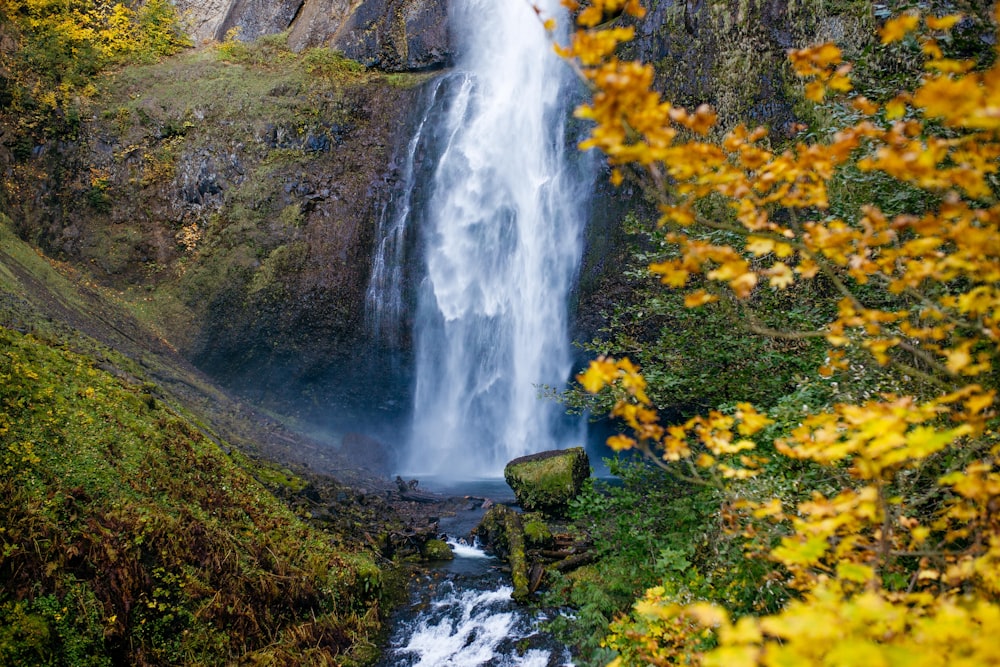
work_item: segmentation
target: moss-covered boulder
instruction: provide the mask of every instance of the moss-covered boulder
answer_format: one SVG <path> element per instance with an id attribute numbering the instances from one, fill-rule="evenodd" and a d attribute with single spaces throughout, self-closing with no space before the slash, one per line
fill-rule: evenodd
<path id="1" fill-rule="evenodd" d="M 547 451 L 515 459 L 508 463 L 504 472 L 506 482 L 513 490 L 518 503 L 523 510 L 531 512 L 537 511 L 556 516 L 565 514 L 569 502 L 581 492 L 584 483 L 590 474 L 589 458 L 583 448 L 577 447 L 564 450 Z"/>
<path id="2" fill-rule="evenodd" d="M 421 555 L 423 559 L 429 561 L 451 560 L 454 558 L 454 554 L 450 546 L 444 540 L 436 539 L 432 539 L 423 544 Z"/>

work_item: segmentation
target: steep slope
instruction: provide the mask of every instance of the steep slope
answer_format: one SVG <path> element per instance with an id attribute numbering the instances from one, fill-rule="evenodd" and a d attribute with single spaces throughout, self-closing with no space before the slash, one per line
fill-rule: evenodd
<path id="1" fill-rule="evenodd" d="M 292 513 L 253 477 L 289 479 L 266 464 L 253 462 L 230 444 L 267 449 L 279 441 L 308 449 L 311 444 L 263 420 L 226 397 L 120 309 L 85 284 L 79 289 L 32 249 L 15 238 L 0 215 L 0 512 L 5 518 L 0 537 L 0 663 L 52 665 L 165 664 L 217 664 L 233 660 L 272 664 L 345 664 L 370 657 L 371 643 L 365 640 L 379 630 L 377 602 L 382 576 L 373 556 L 356 545 L 359 538 L 315 530 Z M 253 428 L 263 430 L 254 444 Z"/>

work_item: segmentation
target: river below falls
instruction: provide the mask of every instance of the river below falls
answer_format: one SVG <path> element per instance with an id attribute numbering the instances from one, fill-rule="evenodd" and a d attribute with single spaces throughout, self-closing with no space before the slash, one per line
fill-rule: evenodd
<path id="1" fill-rule="evenodd" d="M 542 629 L 544 622 L 559 611 L 538 609 L 515 604 L 511 598 L 512 590 L 508 573 L 502 562 L 470 542 L 470 533 L 480 520 L 483 509 L 459 512 L 455 517 L 442 517 L 439 526 L 448 537 L 455 556 L 454 560 L 437 563 L 414 573 L 409 585 L 409 602 L 393 612 L 389 617 L 390 637 L 377 667 L 572 667 L 570 650 Z M 510 489 L 500 480 L 453 487 L 432 483 L 429 488 L 454 494 L 505 502 L 513 502 Z"/>

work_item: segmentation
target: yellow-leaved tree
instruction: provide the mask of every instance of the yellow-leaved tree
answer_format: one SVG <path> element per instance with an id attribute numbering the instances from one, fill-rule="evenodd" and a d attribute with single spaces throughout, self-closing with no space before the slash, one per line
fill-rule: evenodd
<path id="1" fill-rule="evenodd" d="M 876 101 L 855 92 L 850 66 L 834 43 L 791 51 L 789 57 L 806 99 L 839 109 L 837 131 L 807 135 L 776 151 L 765 128 L 720 130 L 713 109 L 675 107 L 653 89 L 653 67 L 616 57 L 618 46 L 634 37 L 634 29 L 606 17 L 645 14 L 638 0 L 563 0 L 576 14 L 577 29 L 561 52 L 590 84 L 593 96 L 576 114 L 594 123 L 582 149 L 598 149 L 608 157 L 615 185 L 627 177 L 641 180 L 656 201 L 673 254 L 648 266 L 667 286 L 688 291 L 684 305 L 694 308 L 729 300 L 739 309 L 756 293 L 820 281 L 837 295 L 834 314 L 819 331 L 781 331 L 765 327 L 744 307 L 749 327 L 766 336 L 825 339 L 829 349 L 820 376 L 840 375 L 859 353 L 895 376 L 900 390 L 808 413 L 773 443 L 760 441 L 770 417 L 747 403 L 673 424 L 663 423 L 640 371 L 627 359 L 598 358 L 578 379 L 589 392 L 612 391 L 618 397 L 613 412 L 630 430 L 608 440 L 613 450 L 638 450 L 672 475 L 735 492 L 744 480 L 760 474 L 767 455 L 810 462 L 829 471 L 826 488 L 789 507 L 778 498 L 733 503 L 747 536 L 770 524 L 768 556 L 797 595 L 775 615 L 736 617 L 721 604 L 674 600 L 664 588 L 650 588 L 629 617 L 617 620 L 606 642 L 620 654 L 613 664 L 771 665 L 996 665 L 1000 663 L 1000 485 L 996 400 L 1000 351 L 1000 58 L 986 64 L 946 57 L 943 45 L 960 17 L 906 13 L 885 22 L 879 33 L 883 46 L 909 39 L 923 55 L 923 73 L 912 88 Z M 831 212 L 829 184 L 848 167 L 920 192 L 920 208 L 891 215 L 869 202 L 846 214 Z M 921 485 L 902 483 L 925 475 L 934 477 Z"/>
<path id="2" fill-rule="evenodd" d="M 177 10 L 169 0 L 134 0 L 122 2 L 106 2 L 94 0 L 5 0 L 0 5 L 0 40 L 14 47 L 0 53 L 0 73 L 3 77 L 0 98 L 0 113 L 11 113 L 17 116 L 20 129 L 30 134 L 43 134 L 53 126 L 51 115 L 61 116 L 64 122 L 79 113 L 78 104 L 95 93 L 94 77 L 103 70 L 126 64 L 152 62 L 190 45 Z"/>

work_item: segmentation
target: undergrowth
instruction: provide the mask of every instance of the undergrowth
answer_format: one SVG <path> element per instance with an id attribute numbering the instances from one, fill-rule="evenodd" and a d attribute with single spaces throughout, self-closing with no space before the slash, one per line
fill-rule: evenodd
<path id="1" fill-rule="evenodd" d="M 0 536 L 0 663 L 49 665 L 158 664 L 216 664 L 236 659 L 282 663 L 341 664 L 377 630 L 380 572 L 369 555 L 336 551 L 326 536 L 302 523 L 263 489 L 246 471 L 236 466 L 211 437 L 162 403 L 147 384 L 134 385 L 101 369 L 94 360 L 47 341 L 0 328 L 0 512 L 6 517 Z"/>
<path id="2" fill-rule="evenodd" d="M 713 490 L 689 485 L 670 478 L 640 460 L 616 459 L 607 461 L 611 472 L 621 481 L 611 484 L 596 479 L 572 505 L 572 516 L 577 526 L 591 534 L 599 561 L 565 575 L 552 574 L 555 578 L 545 596 L 545 604 L 571 607 L 574 614 L 556 617 L 550 624 L 552 631 L 578 650 L 577 665 L 605 665 L 615 654 L 602 645 L 610 623 L 630 609 L 638 595 L 652 586 L 664 586 L 680 599 L 725 599 L 749 610 L 777 609 L 788 596 L 783 587 L 767 579 L 768 563 L 745 558 L 745 540 L 728 532 L 720 498 Z"/>

